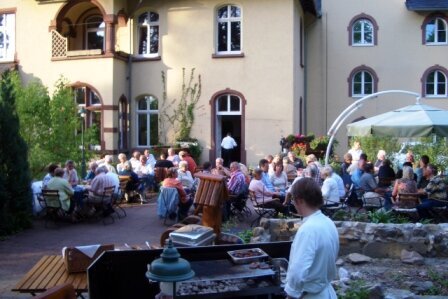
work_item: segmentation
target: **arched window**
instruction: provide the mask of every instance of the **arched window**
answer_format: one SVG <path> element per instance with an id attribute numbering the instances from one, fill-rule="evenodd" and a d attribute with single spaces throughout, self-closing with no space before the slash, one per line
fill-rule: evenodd
<path id="1" fill-rule="evenodd" d="M 377 75 L 375 74 L 374 70 L 366 66 L 362 66 L 354 69 L 351 73 L 348 79 L 349 85 L 349 96 L 354 97 L 362 97 L 373 93 L 377 91 L 378 79 Z"/>
<path id="2" fill-rule="evenodd" d="M 217 14 L 217 52 L 221 54 L 230 53 L 241 53 L 242 45 L 242 18 L 241 9 L 237 6 L 231 5 L 227 5 L 218 9 Z"/>
<path id="3" fill-rule="evenodd" d="M 91 130 L 95 136 L 91 136 L 96 140 L 93 142 L 99 142 L 91 145 L 96 150 L 101 150 L 101 146 L 102 116 L 101 117 L 102 109 L 102 101 L 99 94 L 91 87 L 83 84 L 84 85 L 77 85 L 73 87 L 74 99 L 78 107 L 78 110 L 83 107 L 86 112 L 85 119 L 84 119 L 86 128 L 91 128 Z"/>
<path id="4" fill-rule="evenodd" d="M 159 119 L 158 112 L 158 100 L 154 96 L 149 95 L 138 98 L 137 103 L 137 142 L 138 146 L 151 146 L 159 144 L 158 135 L 158 123 Z"/>
<path id="5" fill-rule="evenodd" d="M 154 56 L 158 55 L 159 51 L 159 15 L 154 12 L 145 12 L 140 14 L 138 18 L 138 27 L 137 31 L 138 37 L 138 54 L 145 56 Z"/>
<path id="6" fill-rule="evenodd" d="M 441 67 L 434 67 L 427 70 L 424 75 L 422 80 L 424 84 L 423 90 L 426 97 L 447 97 L 447 70 Z"/>
<path id="7" fill-rule="evenodd" d="M 361 14 L 352 18 L 348 27 L 349 35 L 349 45 L 354 46 L 372 46 L 377 45 L 377 36 L 378 26 L 375 20 L 370 16 L 365 14 Z"/>
<path id="8" fill-rule="evenodd" d="M 105 24 L 101 16 L 91 16 L 86 19 L 85 23 L 86 29 L 85 42 L 88 49 L 104 49 L 105 43 Z"/>
<path id="9" fill-rule="evenodd" d="M 226 94 L 228 95 L 224 95 L 220 96 L 217 100 L 216 109 L 216 114 L 219 115 L 240 115 L 241 113 L 241 101 L 239 97 L 234 95 Z"/>
<path id="10" fill-rule="evenodd" d="M 430 45 L 447 44 L 447 22 L 444 18 L 440 17 L 431 17 L 425 21 L 424 30 L 425 40 L 425 44 Z"/>

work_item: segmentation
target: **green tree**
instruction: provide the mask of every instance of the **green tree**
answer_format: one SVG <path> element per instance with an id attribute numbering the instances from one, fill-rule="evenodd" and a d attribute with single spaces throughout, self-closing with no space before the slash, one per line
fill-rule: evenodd
<path id="1" fill-rule="evenodd" d="M 27 86 L 23 87 L 18 72 L 12 73 L 12 79 L 17 97 L 16 96 L 17 111 L 20 122 L 20 133 L 29 147 L 28 156 L 28 160 L 30 167 L 32 177 L 41 177 L 45 167 L 48 163 L 52 161 L 52 154 L 50 144 L 49 136 L 51 132 L 51 120 L 49 117 L 50 103 L 50 99 L 47 88 L 37 81 L 30 82 Z"/>
<path id="2" fill-rule="evenodd" d="M 31 226 L 32 210 L 32 202 L 31 181 L 28 162 L 26 158 L 28 149 L 26 143 L 20 135 L 20 126 L 16 108 L 16 95 L 14 91 L 14 85 L 11 73 L 7 70 L 2 76 L 0 84 L 0 189 L 0 235 L 5 235 Z"/>
<path id="3" fill-rule="evenodd" d="M 400 149 L 397 138 L 391 137 L 385 137 L 369 136 L 367 137 L 356 137 L 351 140 L 351 146 L 355 140 L 360 141 L 363 153 L 367 154 L 368 160 L 374 163 L 377 159 L 377 155 L 378 151 L 382 149 L 386 151 L 387 155 L 396 152 Z"/>
<path id="4" fill-rule="evenodd" d="M 17 111 L 20 122 L 20 133 L 29 147 L 28 159 L 33 177 L 39 179 L 42 177 L 46 166 L 51 162 L 58 163 L 62 163 L 69 159 L 73 160 L 79 164 L 81 157 L 81 152 L 80 148 L 81 140 L 81 120 L 78 114 L 77 108 L 72 91 L 64 78 L 60 78 L 57 82 L 52 98 L 50 98 L 47 88 L 38 81 L 34 81 L 25 86 L 23 86 L 18 74 L 15 71 L 11 76 L 17 98 Z M 89 144 L 99 144 L 99 129 L 95 124 L 85 130 L 85 142 L 87 150 Z M 93 152 L 86 150 L 86 159 L 92 156 Z"/>

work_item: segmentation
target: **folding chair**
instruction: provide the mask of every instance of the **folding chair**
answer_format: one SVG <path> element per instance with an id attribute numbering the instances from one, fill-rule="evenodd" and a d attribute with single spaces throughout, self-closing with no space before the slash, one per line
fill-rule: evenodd
<path id="1" fill-rule="evenodd" d="M 248 197 L 246 192 L 246 194 L 236 195 L 229 195 L 228 200 L 229 200 L 230 210 L 231 215 L 235 216 L 240 221 L 244 221 L 245 218 L 250 217 L 252 213 L 250 209 L 247 205 L 247 201 Z"/>
<path id="2" fill-rule="evenodd" d="M 366 210 L 367 211 L 375 211 L 380 209 L 384 207 L 385 198 L 380 195 L 374 192 L 361 192 L 361 194 L 362 206 L 358 209 L 357 213 L 358 212 L 362 209 Z"/>
<path id="3" fill-rule="evenodd" d="M 177 217 L 177 212 L 179 201 L 179 196 L 178 192 L 176 188 L 165 187 L 161 187 L 159 193 L 157 204 L 157 213 L 160 218 L 164 218 L 163 224 L 166 225 L 167 218 L 173 218 L 174 221 Z"/>
<path id="4" fill-rule="evenodd" d="M 45 227 L 47 227 L 48 218 L 49 219 L 53 220 L 56 225 L 57 220 L 65 216 L 68 216 L 68 213 L 64 210 L 62 208 L 59 195 L 59 191 L 57 190 L 47 189 L 43 189 L 42 192 L 42 196 L 44 199 L 45 204 L 46 208 Z"/>
<path id="5" fill-rule="evenodd" d="M 104 187 L 102 194 L 99 196 L 89 196 L 86 201 L 86 204 L 90 204 L 94 206 L 99 212 L 102 212 L 103 218 L 103 224 L 105 224 L 105 218 L 110 216 L 111 220 L 112 218 L 112 223 L 115 221 L 113 217 L 113 214 L 117 212 L 114 209 L 113 203 L 113 199 L 115 188 L 115 186 L 106 186 L 108 187 Z"/>
<path id="6" fill-rule="evenodd" d="M 249 191 L 249 198 L 251 201 L 255 212 L 258 216 L 251 224 L 251 228 L 255 223 L 259 223 L 260 219 L 264 217 L 272 217 L 275 215 L 276 211 L 275 209 L 262 207 L 265 203 L 264 202 L 264 193 L 262 197 L 262 202 L 260 203 L 257 202 L 255 192 L 251 191 Z"/>

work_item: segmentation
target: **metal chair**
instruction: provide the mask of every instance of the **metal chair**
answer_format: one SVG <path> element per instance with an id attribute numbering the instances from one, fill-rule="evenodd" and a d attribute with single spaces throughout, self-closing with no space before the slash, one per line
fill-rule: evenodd
<path id="1" fill-rule="evenodd" d="M 266 203 L 264 203 L 264 193 L 262 196 L 262 201 L 261 203 L 257 202 L 255 192 L 251 191 L 249 191 L 249 199 L 251 200 L 253 207 L 253 209 L 258 216 L 251 224 L 251 228 L 255 223 L 259 223 L 260 219 L 264 217 L 272 217 L 276 214 L 276 210 L 272 208 L 266 208 L 262 206 Z"/>
<path id="2" fill-rule="evenodd" d="M 385 198 L 380 195 L 380 194 L 373 192 L 366 192 L 362 191 L 361 193 L 362 207 L 359 208 L 357 212 L 358 212 L 362 209 L 366 210 L 367 211 L 375 211 L 380 209 L 384 207 Z"/>
<path id="3" fill-rule="evenodd" d="M 114 199 L 114 196 L 115 186 L 106 186 L 108 187 L 104 187 L 102 194 L 98 196 L 97 195 L 91 196 L 90 194 L 85 203 L 93 205 L 97 211 L 102 213 L 103 219 L 103 224 L 105 224 L 105 219 L 110 216 L 111 220 L 112 218 L 112 223 L 115 221 L 112 214 L 116 213 L 113 203 Z"/>
<path id="4" fill-rule="evenodd" d="M 248 199 L 247 195 L 243 195 L 237 196 L 233 195 L 229 195 L 229 199 L 228 197 L 230 207 L 230 211 L 231 215 L 235 216 L 239 221 L 244 221 L 245 218 L 250 217 L 252 213 L 250 209 L 247 205 L 247 199 Z"/>
<path id="5" fill-rule="evenodd" d="M 68 213 L 64 210 L 62 208 L 59 195 L 59 191 L 57 190 L 47 189 L 43 189 L 42 192 L 42 196 L 44 200 L 45 206 L 45 213 L 46 211 L 45 218 L 45 227 L 47 227 L 48 220 L 51 219 L 56 224 L 57 220 L 58 220 L 65 216 L 68 216 Z"/>

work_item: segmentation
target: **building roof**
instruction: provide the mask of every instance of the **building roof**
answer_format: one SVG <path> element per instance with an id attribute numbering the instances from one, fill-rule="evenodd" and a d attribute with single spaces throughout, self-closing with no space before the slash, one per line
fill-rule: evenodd
<path id="1" fill-rule="evenodd" d="M 423 11 L 448 10 L 448 0 L 406 0 L 406 6 L 408 10 L 415 11 Z"/>

